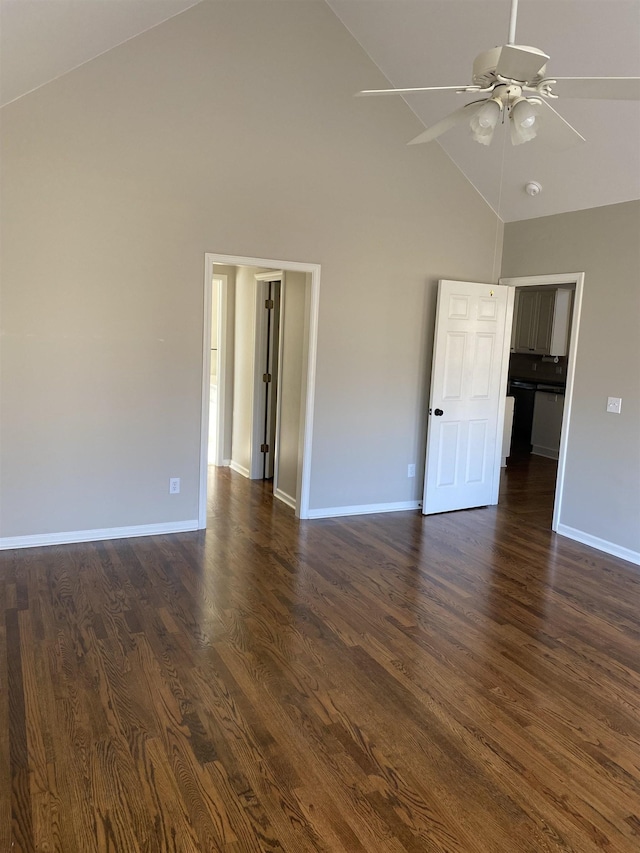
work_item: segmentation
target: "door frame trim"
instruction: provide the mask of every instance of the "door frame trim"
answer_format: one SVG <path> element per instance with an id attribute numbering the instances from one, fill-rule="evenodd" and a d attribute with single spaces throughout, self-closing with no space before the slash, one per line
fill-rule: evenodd
<path id="1" fill-rule="evenodd" d="M 539 286 L 546 285 L 574 285 L 575 289 L 569 345 L 565 394 L 560 442 L 552 524 L 552 531 L 557 532 L 561 522 L 562 515 L 567 454 L 573 401 L 574 382 L 579 331 L 584 286 L 585 272 L 546 275 L 501 278 L 498 283 L 513 287 Z M 506 340 L 507 356 L 510 349 L 511 339 L 510 335 Z M 506 379 L 505 377 L 504 393 L 506 397 Z"/>
<path id="2" fill-rule="evenodd" d="M 308 273 L 310 281 L 307 349 L 304 398 L 301 413 L 301 430 L 302 450 L 295 513 L 298 518 L 305 519 L 309 517 L 314 406 L 315 402 L 317 349 L 321 271 L 321 264 L 239 256 L 205 252 L 202 339 L 201 425 L 200 433 L 198 520 L 198 529 L 205 529 L 207 524 L 207 481 L 208 469 L 207 448 L 208 442 L 209 400 L 208 363 L 205 371 L 205 354 L 210 345 L 211 311 L 210 307 L 211 289 L 208 285 L 214 274 L 214 265 L 264 267 L 278 270 Z M 208 291 L 209 318 L 206 313 Z"/>

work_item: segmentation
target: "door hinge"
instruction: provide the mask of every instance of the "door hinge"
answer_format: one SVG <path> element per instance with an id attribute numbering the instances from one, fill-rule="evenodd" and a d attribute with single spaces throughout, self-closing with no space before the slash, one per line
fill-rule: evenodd
<path id="1" fill-rule="evenodd" d="M 265 308 L 268 309 L 273 309 L 274 307 L 274 300 L 272 299 L 266 299 L 265 302 Z"/>
<path id="2" fill-rule="evenodd" d="M 261 444 L 261 449 L 260 447 L 261 452 L 266 453 L 264 452 L 269 452 L 269 445 L 267 444 Z"/>
<path id="3" fill-rule="evenodd" d="M 266 373 L 264 374 L 263 375 L 263 382 L 268 383 L 272 381 L 272 376 L 270 373 Z"/>

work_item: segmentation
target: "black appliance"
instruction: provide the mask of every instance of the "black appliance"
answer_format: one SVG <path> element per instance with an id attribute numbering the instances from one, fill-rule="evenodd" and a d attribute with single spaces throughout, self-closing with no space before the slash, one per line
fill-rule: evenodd
<path id="1" fill-rule="evenodd" d="M 509 381 L 508 394 L 514 398 L 514 410 L 512 440 L 522 444 L 531 445 L 531 437 L 535 397 L 538 383 L 515 379 Z"/>

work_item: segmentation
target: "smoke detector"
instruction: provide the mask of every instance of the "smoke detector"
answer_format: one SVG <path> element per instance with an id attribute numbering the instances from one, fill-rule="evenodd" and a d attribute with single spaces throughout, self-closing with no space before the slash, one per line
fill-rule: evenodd
<path id="1" fill-rule="evenodd" d="M 542 190 L 541 186 L 538 182 L 534 181 L 530 181 L 525 185 L 524 189 L 530 196 L 534 197 L 540 194 Z"/>

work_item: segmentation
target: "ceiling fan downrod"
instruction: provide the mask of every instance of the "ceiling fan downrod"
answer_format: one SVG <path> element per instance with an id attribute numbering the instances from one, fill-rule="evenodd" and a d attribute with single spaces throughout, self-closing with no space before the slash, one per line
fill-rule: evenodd
<path id="1" fill-rule="evenodd" d="M 519 0 L 511 0 L 510 21 L 509 25 L 508 44 L 513 46 L 515 43 L 518 1 Z"/>

